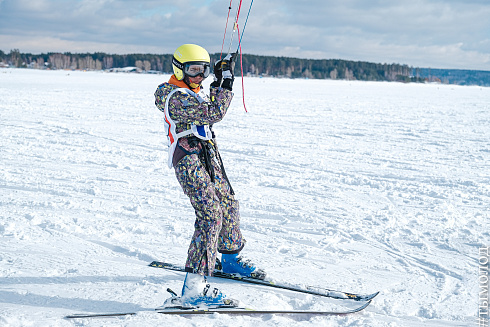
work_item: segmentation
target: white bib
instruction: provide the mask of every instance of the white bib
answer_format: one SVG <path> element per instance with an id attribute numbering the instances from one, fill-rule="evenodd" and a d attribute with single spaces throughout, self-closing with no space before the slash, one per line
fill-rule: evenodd
<path id="1" fill-rule="evenodd" d="M 190 129 L 176 134 L 176 124 L 170 117 L 169 111 L 168 111 L 170 99 L 173 94 L 178 91 L 190 95 L 194 97 L 201 103 L 206 101 L 204 97 L 197 93 L 196 93 L 189 89 L 183 88 L 176 88 L 169 93 L 166 99 L 164 111 L 165 115 L 165 129 L 167 133 L 167 137 L 169 149 L 168 154 L 168 164 L 169 168 L 173 168 L 173 155 L 178 142 L 179 138 L 192 134 L 199 138 L 203 140 L 208 140 L 212 139 L 212 133 L 210 129 L 209 125 L 192 125 Z"/>

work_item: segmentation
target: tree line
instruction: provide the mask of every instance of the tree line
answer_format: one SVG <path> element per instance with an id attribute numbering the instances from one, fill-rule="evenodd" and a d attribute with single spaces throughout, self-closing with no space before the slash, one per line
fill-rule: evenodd
<path id="1" fill-rule="evenodd" d="M 335 79 L 375 81 L 423 82 L 424 78 L 413 76 L 415 69 L 406 65 L 396 64 L 380 64 L 367 62 L 332 59 L 317 60 L 244 54 L 242 60 L 244 75 L 281 77 L 288 78 Z M 100 70 L 108 70 L 126 67 L 134 67 L 143 72 L 155 72 L 170 73 L 172 69 L 172 54 L 108 54 L 99 52 L 93 53 L 45 53 L 39 54 L 21 53 L 17 48 L 7 53 L 0 50 L 0 61 L 4 66 L 40 69 Z M 219 60 L 220 54 L 211 54 L 212 62 Z M 241 66 L 237 62 L 236 69 L 236 74 L 241 74 Z"/>

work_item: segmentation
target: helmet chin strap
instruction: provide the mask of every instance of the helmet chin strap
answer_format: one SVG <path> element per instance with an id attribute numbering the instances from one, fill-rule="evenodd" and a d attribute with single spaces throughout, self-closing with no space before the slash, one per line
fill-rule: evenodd
<path id="1" fill-rule="evenodd" d="M 189 86 L 190 89 L 193 90 L 201 86 L 202 82 L 198 84 L 194 83 L 191 82 L 189 78 L 189 76 L 185 75 L 184 74 L 184 78 L 183 80 L 186 85 Z"/>

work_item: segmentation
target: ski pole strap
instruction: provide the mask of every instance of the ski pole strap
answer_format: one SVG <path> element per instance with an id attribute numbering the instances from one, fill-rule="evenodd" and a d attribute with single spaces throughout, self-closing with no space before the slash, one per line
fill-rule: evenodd
<path id="1" fill-rule="evenodd" d="M 235 195 L 234 191 L 225 171 L 224 165 L 216 145 L 209 141 L 199 140 L 202 146 L 202 151 L 201 149 L 200 157 L 204 164 L 207 172 L 210 177 L 212 183 L 216 182 L 215 181 L 215 173 L 214 168 L 212 164 L 212 159 L 213 153 L 216 158 L 221 170 L 223 177 L 229 185 L 231 195 Z"/>
<path id="2" fill-rule="evenodd" d="M 216 147 L 216 153 L 218 160 L 219 160 L 221 169 L 223 176 L 227 182 L 230 188 L 230 193 L 233 195 L 235 195 L 234 191 L 230 182 L 227 176 L 224 166 L 223 162 L 219 153 L 218 149 Z"/>
<path id="3" fill-rule="evenodd" d="M 212 165 L 211 156 L 211 151 L 213 151 L 209 148 L 213 146 L 210 143 L 205 141 L 201 141 L 202 149 L 200 154 L 202 159 L 204 162 L 205 168 L 209 175 L 212 183 L 216 182 L 215 181 L 215 178 L 214 169 Z"/>

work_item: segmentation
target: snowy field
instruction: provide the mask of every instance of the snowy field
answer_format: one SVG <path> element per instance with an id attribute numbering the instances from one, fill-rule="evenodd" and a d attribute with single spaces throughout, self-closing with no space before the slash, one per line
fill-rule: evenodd
<path id="1" fill-rule="evenodd" d="M 371 82 L 245 78 L 246 114 L 241 103 L 241 83 L 237 79 L 235 98 L 226 118 L 215 127 L 226 170 L 240 201 L 243 232 L 248 242 L 242 253 L 267 271 L 272 279 L 299 285 L 315 285 L 359 293 L 381 292 L 371 305 L 361 313 L 340 317 L 301 317 L 266 315 L 260 317 L 215 315 L 186 318 L 146 312 L 124 318 L 64 320 L 67 314 L 130 311 L 156 308 L 168 297 L 167 287 L 180 291 L 184 274 L 147 267 L 152 259 L 184 264 L 188 244 L 193 231 L 194 214 L 172 171 L 166 167 L 167 149 L 163 126 L 163 114 L 154 107 L 153 90 L 170 76 L 107 73 L 2 69 L 0 73 L 0 326 L 414 326 L 476 326 L 478 303 L 478 254 L 480 245 L 490 245 L 490 88 Z M 236 283 L 213 280 L 229 297 L 239 299 L 245 306 L 263 309 L 321 309 L 329 305 L 321 299 Z"/>

